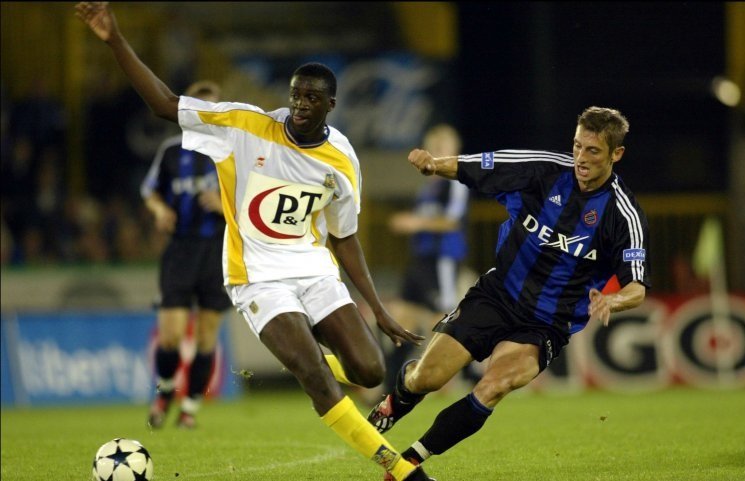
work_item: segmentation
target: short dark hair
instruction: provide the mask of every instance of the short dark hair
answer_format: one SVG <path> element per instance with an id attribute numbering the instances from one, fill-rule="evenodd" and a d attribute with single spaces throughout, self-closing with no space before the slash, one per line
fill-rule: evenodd
<path id="1" fill-rule="evenodd" d="M 629 122 L 619 111 L 611 108 L 605 108 L 593 106 L 584 110 L 578 118 L 578 125 L 590 131 L 600 134 L 605 140 L 609 147 L 610 152 L 623 145 L 625 136 L 629 131 Z"/>
<path id="2" fill-rule="evenodd" d="M 311 62 L 302 65 L 293 72 L 293 77 L 298 76 L 304 76 L 321 79 L 326 83 L 327 89 L 330 97 L 335 97 L 336 95 L 337 84 L 335 75 L 329 67 L 321 63 L 315 62 Z"/>

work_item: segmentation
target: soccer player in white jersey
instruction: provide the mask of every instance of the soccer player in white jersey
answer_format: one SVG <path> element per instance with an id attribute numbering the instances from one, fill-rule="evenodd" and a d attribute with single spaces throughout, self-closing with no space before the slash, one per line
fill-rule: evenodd
<path id="1" fill-rule="evenodd" d="M 239 103 L 212 103 L 174 94 L 136 55 L 119 29 L 107 2 L 83 2 L 76 4 L 76 15 L 107 45 L 130 82 L 156 116 L 179 123 L 183 131 L 183 147 L 207 154 L 216 163 L 226 224 L 223 257 L 225 283 L 234 305 L 260 340 L 297 379 L 323 421 L 349 445 L 384 469 L 398 481 L 430 480 L 423 470 L 402 457 L 362 415 L 335 379 L 367 387 L 377 386 L 384 377 L 384 354 L 340 279 L 339 262 L 374 313 L 378 327 L 397 345 L 424 339 L 398 325 L 384 308 L 373 284 L 356 234 L 360 200 L 360 177 L 358 160 L 350 143 L 340 132 L 326 124 L 326 117 L 335 105 L 336 80 L 332 71 L 320 64 L 307 64 L 297 69 L 290 80 L 290 107 L 266 113 L 257 106 Z M 336 356 L 324 356 L 319 343 L 330 349 Z"/>

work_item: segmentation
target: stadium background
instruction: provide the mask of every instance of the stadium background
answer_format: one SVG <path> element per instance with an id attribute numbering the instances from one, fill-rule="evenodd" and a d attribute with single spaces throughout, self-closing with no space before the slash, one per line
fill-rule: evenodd
<path id="1" fill-rule="evenodd" d="M 253 102 L 267 109 L 284 105 L 291 68 L 311 58 L 329 63 L 339 74 L 339 107 L 329 119 L 352 139 L 362 163 L 364 184 L 360 235 L 381 294 L 394 295 L 408 247 L 405 239 L 388 234 L 386 220 L 391 212 L 408 205 L 421 180 L 404 160 L 427 126 L 450 121 L 463 133 L 466 153 L 502 148 L 568 149 L 577 113 L 590 104 L 616 106 L 631 120 L 626 154 L 618 169 L 649 215 L 654 257 L 654 291 L 643 307 L 616 318 L 616 328 L 607 331 L 591 328 L 537 388 L 611 387 L 621 389 L 659 388 L 682 382 L 702 386 L 742 387 L 745 381 L 745 253 L 745 101 L 732 102 L 726 86 L 745 89 L 745 5 L 736 3 L 598 2 L 503 2 L 499 4 L 439 2 L 250 2 L 123 2 L 113 5 L 121 27 L 141 57 L 178 93 L 195 78 L 211 78 L 223 84 L 225 99 Z M 148 355 L 152 344 L 158 253 L 165 239 L 155 234 L 136 191 L 160 140 L 176 127 L 153 117 L 123 79 L 108 51 L 73 17 L 73 3 L 2 3 L 2 405 L 143 401 L 150 395 Z M 222 380 L 245 368 L 260 380 L 287 377 L 232 312 L 223 337 Z M 496 229 L 505 212 L 496 204 L 476 199 L 469 218 L 469 266 L 475 273 L 487 269 L 492 258 Z M 724 237 L 706 236 L 705 244 L 722 253 L 730 301 L 723 312 L 710 294 L 708 272 L 692 269 L 703 225 L 720 225 Z M 223 394 L 235 394 L 234 383 L 221 382 Z"/>

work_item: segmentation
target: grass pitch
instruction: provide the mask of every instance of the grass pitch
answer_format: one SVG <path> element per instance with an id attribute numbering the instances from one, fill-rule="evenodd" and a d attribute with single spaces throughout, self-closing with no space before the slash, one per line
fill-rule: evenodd
<path id="1" fill-rule="evenodd" d="M 657 392 L 626 394 L 593 391 L 576 394 L 541 394 L 526 391 L 511 394 L 498 407 L 482 430 L 443 455 L 426 461 L 428 475 L 443 481 L 745 481 L 745 390 L 730 391 L 675 389 Z M 93 457 L 100 444 L 118 436 L 140 440 L 153 456 L 156 481 L 313 480 L 381 481 L 382 470 L 345 445 L 318 418 L 304 394 L 296 390 L 276 391 L 254 390 L 238 399 L 207 402 L 199 415 L 200 426 L 194 431 L 180 431 L 170 424 L 158 431 L 150 431 L 145 425 L 147 406 L 108 406 L 61 408 L 3 409 L 1 423 L 2 481 L 88 481 Z M 434 393 L 386 435 L 400 451 L 425 432 L 439 410 L 458 399 L 464 393 L 440 394 Z M 352 395 L 364 415 L 369 408 Z"/>

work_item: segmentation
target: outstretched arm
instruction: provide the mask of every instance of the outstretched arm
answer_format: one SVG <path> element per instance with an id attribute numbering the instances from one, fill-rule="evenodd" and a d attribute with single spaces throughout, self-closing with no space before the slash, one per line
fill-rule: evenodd
<path id="1" fill-rule="evenodd" d="M 339 238 L 329 235 L 329 240 L 336 256 L 350 279 L 373 311 L 378 326 L 393 342 L 396 346 L 400 346 L 402 342 L 411 342 L 419 345 L 424 338 L 403 328 L 392 318 L 383 305 L 375 288 L 365 260 L 364 255 L 356 234 L 353 234 L 344 238 Z"/>
<path id="2" fill-rule="evenodd" d="M 445 178 L 453 180 L 457 179 L 458 157 L 456 156 L 440 157 L 436 158 L 432 156 L 430 152 L 420 149 L 415 149 L 410 152 L 408 158 L 409 162 L 423 174 L 427 176 L 435 174 Z"/>
<path id="3" fill-rule="evenodd" d="M 178 107 L 179 97 L 172 92 L 138 57 L 120 31 L 117 24 L 116 19 L 107 2 L 80 2 L 75 7 L 76 11 L 75 15 L 86 24 L 103 41 L 111 48 L 117 62 L 129 80 L 131 84 L 156 116 L 171 121 L 178 122 Z"/>
<path id="4" fill-rule="evenodd" d="M 590 299 L 590 303 L 588 307 L 588 313 L 591 319 L 600 319 L 606 327 L 607 326 L 612 312 L 619 312 L 639 306 L 644 300 L 646 292 L 646 287 L 640 283 L 636 282 L 631 282 L 616 293 L 605 295 L 595 288 L 591 289 L 589 295 Z"/>

